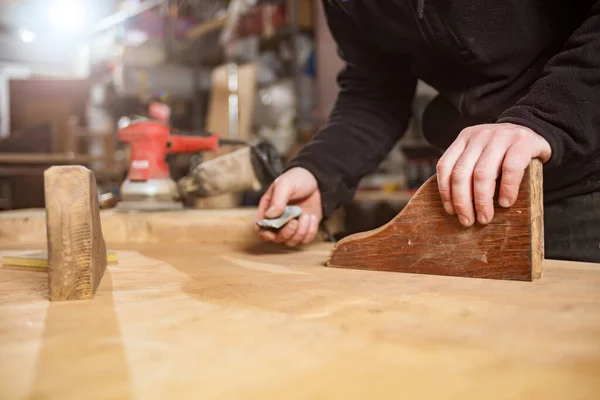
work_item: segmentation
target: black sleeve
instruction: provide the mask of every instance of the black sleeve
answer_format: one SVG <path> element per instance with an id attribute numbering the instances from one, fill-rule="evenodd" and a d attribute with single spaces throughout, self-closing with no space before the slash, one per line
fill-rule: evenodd
<path id="1" fill-rule="evenodd" d="M 334 107 L 327 122 L 290 163 L 288 168 L 303 167 L 310 171 L 317 179 L 322 197 L 323 211 L 325 218 L 338 207 L 351 200 L 361 178 L 376 169 L 404 133 L 411 115 L 410 107 L 415 90 L 417 80 L 410 71 L 408 57 L 388 55 L 366 41 L 365 35 L 335 1 L 324 0 L 323 4 L 327 22 L 338 47 L 338 51 L 345 64 L 338 76 L 339 93 Z"/>
<path id="2" fill-rule="evenodd" d="M 550 59 L 543 71 L 542 77 L 533 84 L 527 94 L 499 117 L 498 122 L 508 122 L 528 127 L 544 137 L 551 144 L 552 156 L 546 167 L 551 168 L 560 166 L 574 157 L 580 157 L 588 155 L 600 148 L 600 1 L 595 1 L 585 20 L 566 42 L 560 52 Z"/>

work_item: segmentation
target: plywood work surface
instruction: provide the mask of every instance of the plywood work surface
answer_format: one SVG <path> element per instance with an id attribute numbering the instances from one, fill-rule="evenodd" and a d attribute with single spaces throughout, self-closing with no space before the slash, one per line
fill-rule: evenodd
<path id="1" fill-rule="evenodd" d="M 45 273 L 0 268 L 0 399 L 300 399 L 433 398 L 456 399 L 598 399 L 600 381 L 600 265 L 547 261 L 542 279 L 532 283 L 324 268 L 331 246 L 323 243 L 300 250 L 154 244 L 118 250 L 119 265 L 109 265 L 94 300 L 48 303 Z"/>

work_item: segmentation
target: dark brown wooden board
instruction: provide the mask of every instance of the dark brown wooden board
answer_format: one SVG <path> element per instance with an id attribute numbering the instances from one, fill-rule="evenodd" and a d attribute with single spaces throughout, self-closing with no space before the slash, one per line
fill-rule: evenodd
<path id="1" fill-rule="evenodd" d="M 436 176 L 431 178 L 421 186 L 403 210 L 388 223 L 377 229 L 348 236 L 337 243 L 332 250 L 327 265 L 330 267 L 481 278 L 509 280 L 532 281 L 541 278 L 544 249 L 543 232 L 543 222 L 542 163 L 536 159 L 531 162 L 524 175 L 516 203 L 511 208 L 505 209 L 499 206 L 496 197 L 494 220 L 487 226 L 476 224 L 468 228 L 462 227 L 456 217 L 446 213 L 441 203 Z"/>
<path id="2" fill-rule="evenodd" d="M 49 300 L 77 300 L 93 298 L 104 273 L 107 264 L 106 247 L 102 233 L 98 202 L 96 183 L 93 172 L 82 166 L 53 166 L 44 172 L 48 258 Z"/>

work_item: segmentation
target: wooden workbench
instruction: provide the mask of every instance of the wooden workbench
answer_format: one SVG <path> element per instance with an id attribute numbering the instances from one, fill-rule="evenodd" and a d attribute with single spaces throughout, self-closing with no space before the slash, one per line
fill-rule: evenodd
<path id="1" fill-rule="evenodd" d="M 48 303 L 46 273 L 0 268 L 0 399 L 318 399 L 410 399 L 423 398 L 450 399 L 597 399 L 600 395 L 600 265 L 546 261 L 543 279 L 534 283 L 514 282 L 334 269 L 324 267 L 331 245 L 324 242 L 298 250 L 259 245 L 252 237 L 249 225 L 252 211 L 218 211 L 222 225 L 233 227 L 228 243 L 219 245 L 217 235 L 206 234 L 212 213 L 195 211 L 179 218 L 171 213 L 150 217 L 142 229 L 149 244 L 136 239 L 129 225 L 129 241 L 116 242 L 109 223 L 104 226 L 110 249 L 118 249 L 119 265 L 109 266 L 94 300 Z M 27 235 L 14 224 L 27 213 L 0 214 L 1 254 L 43 248 L 34 231 Z M 21 221 L 33 230 L 36 217 L 31 215 Z M 155 240 L 168 224 L 173 244 L 166 235 Z M 102 220 L 122 218 L 106 212 Z"/>

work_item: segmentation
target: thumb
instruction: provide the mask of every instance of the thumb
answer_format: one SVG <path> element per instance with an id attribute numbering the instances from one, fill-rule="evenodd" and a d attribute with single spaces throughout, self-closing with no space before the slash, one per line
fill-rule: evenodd
<path id="1" fill-rule="evenodd" d="M 267 210 L 265 214 L 266 218 L 276 218 L 282 215 L 283 211 L 287 205 L 293 190 L 292 184 L 288 180 L 284 179 L 277 182 L 274 186 L 270 206 Z"/>

